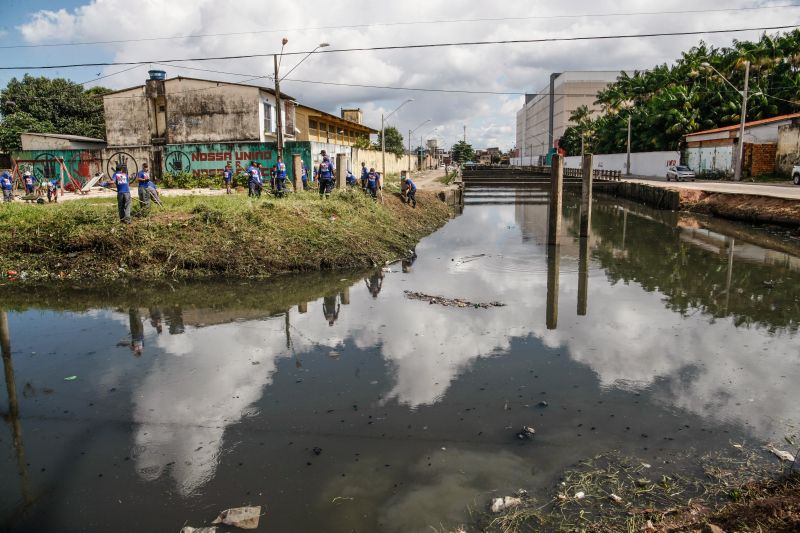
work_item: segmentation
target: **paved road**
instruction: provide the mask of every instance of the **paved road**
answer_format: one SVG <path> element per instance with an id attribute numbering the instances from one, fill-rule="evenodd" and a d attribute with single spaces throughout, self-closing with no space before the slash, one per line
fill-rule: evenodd
<path id="1" fill-rule="evenodd" d="M 780 183 L 772 184 L 764 184 L 748 182 L 733 182 L 707 181 L 685 182 L 666 182 L 665 178 L 634 178 L 625 180 L 649 185 L 675 189 L 680 188 L 710 192 L 757 195 L 800 200 L 800 186 Z"/>

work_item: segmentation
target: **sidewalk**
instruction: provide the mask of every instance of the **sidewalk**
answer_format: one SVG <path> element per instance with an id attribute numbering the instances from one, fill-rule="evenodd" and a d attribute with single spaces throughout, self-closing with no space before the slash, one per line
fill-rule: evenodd
<path id="1" fill-rule="evenodd" d="M 667 182 L 665 178 L 655 177 L 637 177 L 635 178 L 622 178 L 625 181 L 672 189 L 680 189 L 697 190 L 706 192 L 751 195 L 772 197 L 785 199 L 800 200 L 800 187 L 790 184 L 778 183 L 770 184 L 747 182 L 709 181 L 681 182 Z"/>

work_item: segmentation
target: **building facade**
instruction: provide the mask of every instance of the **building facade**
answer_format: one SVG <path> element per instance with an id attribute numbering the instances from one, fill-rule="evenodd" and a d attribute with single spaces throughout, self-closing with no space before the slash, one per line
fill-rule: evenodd
<path id="1" fill-rule="evenodd" d="M 689 167 L 701 174 L 716 171 L 728 175 L 733 175 L 738 156 L 739 136 L 740 125 L 733 125 L 724 127 L 696 132 L 685 136 L 685 160 Z M 745 123 L 742 173 L 744 177 L 770 174 L 776 171 L 776 161 L 781 128 L 787 130 L 800 119 L 800 113 L 796 113 Z"/>
<path id="2" fill-rule="evenodd" d="M 516 146 L 519 151 L 519 164 L 536 164 L 540 156 L 545 156 L 550 148 L 554 146 L 570 124 L 569 117 L 580 106 L 585 105 L 596 114 L 601 111 L 600 106 L 595 104 L 597 93 L 615 81 L 620 73 L 616 71 L 569 71 L 551 74 L 550 83 L 535 94 L 526 94 L 524 106 L 516 113 Z"/>

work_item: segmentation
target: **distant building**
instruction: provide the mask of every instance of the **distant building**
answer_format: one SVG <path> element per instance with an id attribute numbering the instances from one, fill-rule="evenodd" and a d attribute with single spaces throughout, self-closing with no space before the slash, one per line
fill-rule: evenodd
<path id="1" fill-rule="evenodd" d="M 377 130 L 364 125 L 361 109 L 342 109 L 341 117 L 311 107 L 303 104 L 297 104 L 295 110 L 296 115 L 295 128 L 295 140 L 302 141 L 309 141 L 326 144 L 335 145 L 339 147 L 352 147 L 359 138 L 369 140 L 371 134 L 378 134 Z M 329 153 L 336 153 L 336 149 L 330 148 Z"/>
<path id="2" fill-rule="evenodd" d="M 733 175 L 738 154 L 739 132 L 739 124 L 691 133 L 684 136 L 686 160 L 689 167 L 699 173 L 717 171 Z M 776 171 L 776 159 L 781 128 L 785 131 L 800 119 L 800 112 L 745 123 L 743 176 L 756 176 L 770 174 Z"/>
<path id="3" fill-rule="evenodd" d="M 516 114 L 516 145 L 520 152 L 521 162 L 527 164 L 541 156 L 546 155 L 549 149 L 554 146 L 570 124 L 569 117 L 579 106 L 585 105 L 591 110 L 599 112 L 601 108 L 595 104 L 597 93 L 615 81 L 620 73 L 616 71 L 570 71 L 551 74 L 550 83 L 535 94 L 526 94 L 524 106 Z"/>

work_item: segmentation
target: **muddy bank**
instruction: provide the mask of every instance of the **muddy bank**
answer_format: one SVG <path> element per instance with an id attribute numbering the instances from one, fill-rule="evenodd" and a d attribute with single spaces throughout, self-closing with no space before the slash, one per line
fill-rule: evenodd
<path id="1" fill-rule="evenodd" d="M 748 222 L 763 223 L 791 226 L 800 226 L 800 201 L 762 196 L 705 192 L 692 190 L 679 190 L 681 210 L 710 214 L 717 217 Z"/>
<path id="2" fill-rule="evenodd" d="M 359 192 L 345 191 L 323 201 L 315 193 L 301 193 L 285 199 L 264 199 L 252 201 L 243 195 L 230 196 L 165 198 L 163 208 L 152 206 L 148 215 L 135 210 L 133 224 L 123 225 L 118 222 L 115 204 L 109 200 L 74 202 L 56 206 L 12 205 L 0 209 L 0 225 L 8 229 L 0 234 L 0 271 L 5 276 L 11 271 L 15 282 L 48 279 L 86 280 L 127 278 L 141 280 L 176 278 L 183 279 L 228 276 L 244 278 L 266 278 L 280 273 L 348 268 L 369 268 L 407 255 L 420 239 L 443 225 L 449 219 L 449 209 L 431 193 L 419 192 L 416 210 L 401 202 L 399 195 L 386 192 L 382 201 L 374 202 Z"/>

